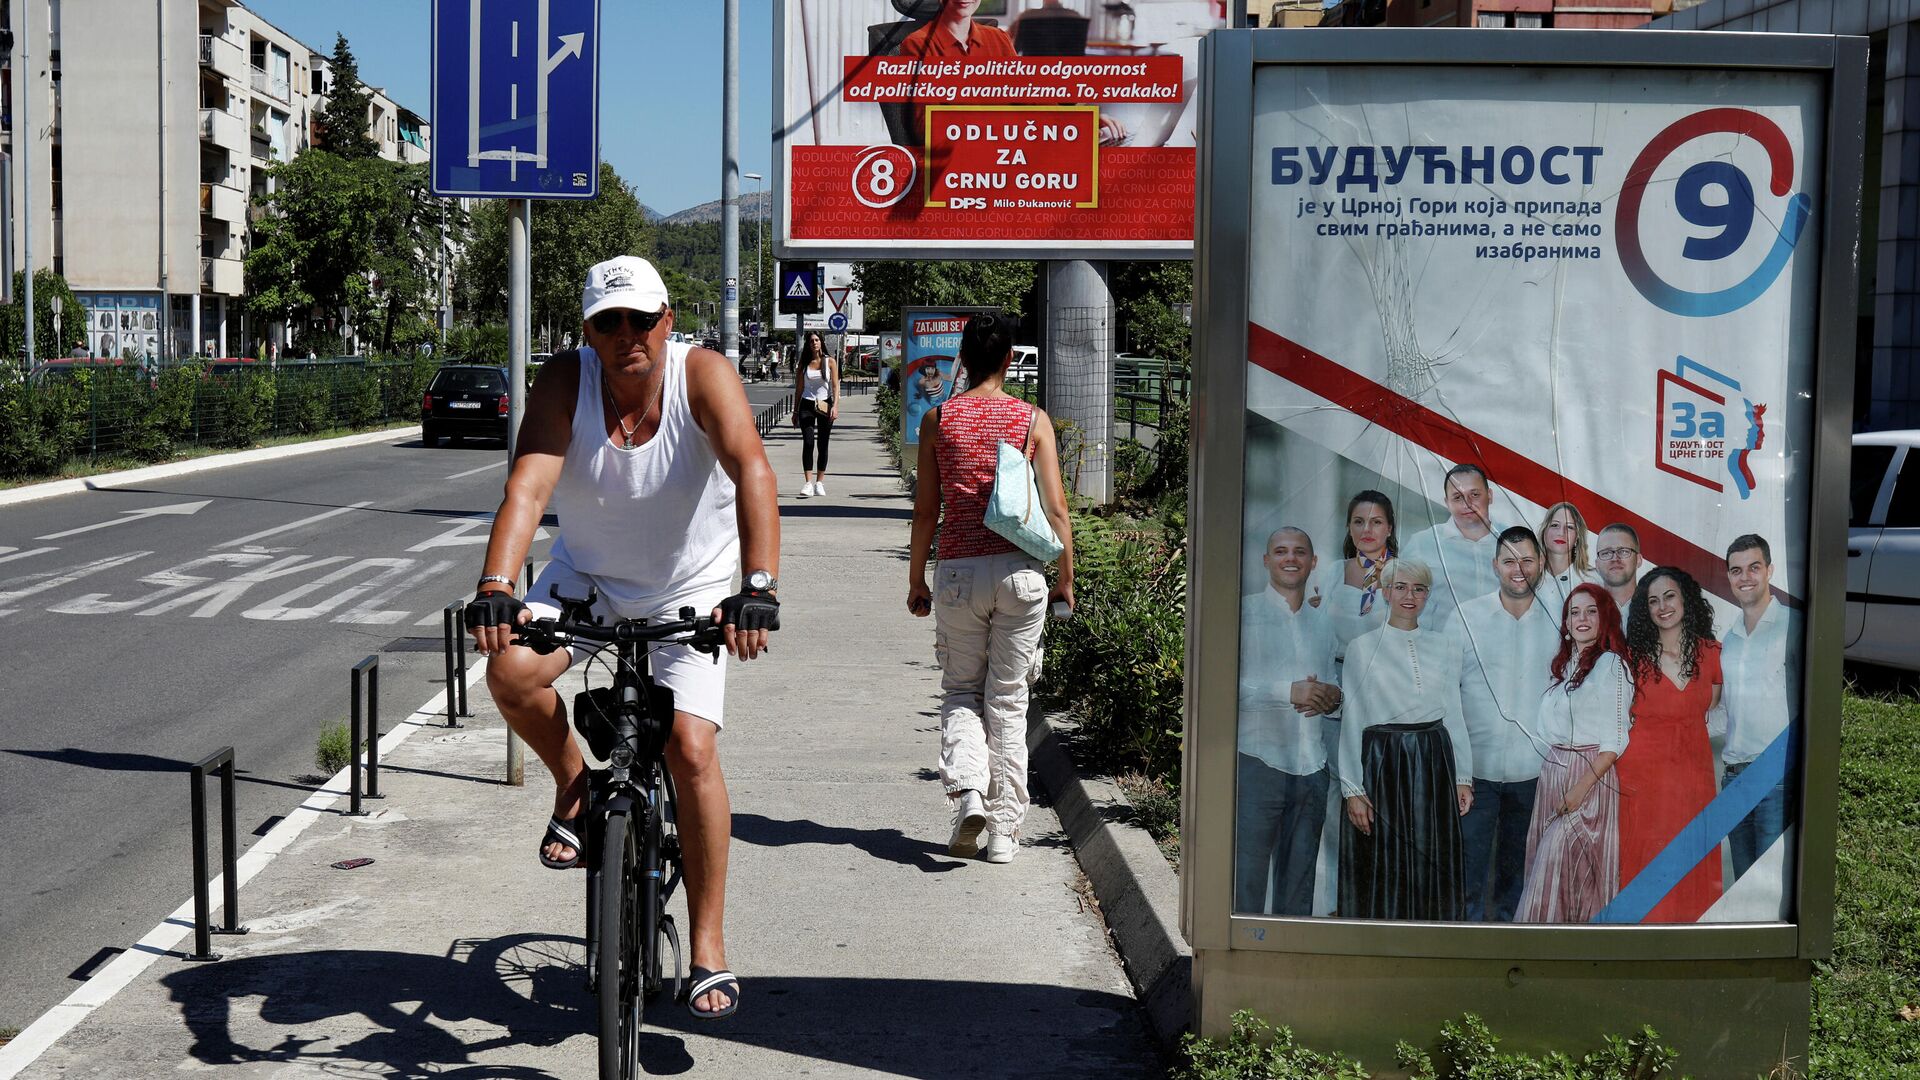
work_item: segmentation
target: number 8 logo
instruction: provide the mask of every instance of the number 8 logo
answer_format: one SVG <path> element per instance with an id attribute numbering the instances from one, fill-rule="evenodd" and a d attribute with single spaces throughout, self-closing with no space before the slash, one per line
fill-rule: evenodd
<path id="1" fill-rule="evenodd" d="M 1725 132 L 1751 138 L 1766 151 L 1772 166 L 1768 189 L 1776 196 L 1787 196 L 1792 186 L 1794 155 L 1786 136 L 1774 122 L 1746 109 L 1722 108 L 1702 111 L 1675 122 L 1653 139 L 1633 162 L 1621 192 L 1616 217 L 1616 240 L 1623 268 L 1636 288 L 1650 301 L 1668 312 L 1689 317 L 1708 317 L 1732 312 L 1752 302 L 1769 288 L 1788 262 L 1811 212 L 1811 200 L 1804 192 L 1793 194 L 1775 240 L 1762 262 L 1741 282 L 1710 294 L 1683 290 L 1663 280 L 1650 266 L 1640 243 L 1640 211 L 1645 189 L 1657 168 L 1682 144 L 1704 135 Z M 1686 238 L 1681 253 L 1684 259 L 1713 262 L 1734 255 L 1749 237 L 1757 211 L 1752 184 L 1744 173 L 1727 161 L 1713 160 L 1697 163 L 1683 172 L 1675 188 L 1675 209 L 1689 224 L 1720 230 L 1712 235 Z M 1707 187 L 1720 187 L 1726 194 L 1725 204 L 1709 204 L 1700 196 Z"/>
<path id="2" fill-rule="evenodd" d="M 902 200 L 911 189 L 917 170 L 913 155 L 903 147 L 883 144 L 868 147 L 861 152 L 853 169 L 851 183 L 855 198 L 868 208 L 885 209 Z"/>

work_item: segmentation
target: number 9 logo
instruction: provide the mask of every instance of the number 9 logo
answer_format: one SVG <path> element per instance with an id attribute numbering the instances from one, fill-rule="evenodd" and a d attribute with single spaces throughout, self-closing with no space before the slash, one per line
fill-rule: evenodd
<path id="1" fill-rule="evenodd" d="M 1767 152 L 1772 168 L 1768 186 L 1773 196 L 1788 196 L 1792 186 L 1794 155 L 1785 135 L 1774 122 L 1747 109 L 1722 108 L 1702 111 L 1675 122 L 1653 139 L 1634 161 L 1620 195 L 1615 228 L 1622 266 L 1632 283 L 1650 302 L 1671 313 L 1689 317 L 1707 317 L 1729 313 L 1750 303 L 1768 289 L 1787 264 L 1811 212 L 1811 201 L 1805 193 L 1792 194 L 1775 240 L 1763 260 L 1743 281 L 1720 291 L 1706 293 L 1683 290 L 1663 280 L 1650 266 L 1640 243 L 1640 211 L 1645 189 L 1657 168 L 1682 144 L 1704 135 L 1724 132 L 1750 137 Z M 1753 188 L 1746 174 L 1727 161 L 1711 160 L 1692 165 L 1681 174 L 1674 193 L 1676 211 L 1691 225 L 1716 231 L 1709 235 L 1688 237 L 1681 248 L 1682 257 L 1693 261 L 1716 261 L 1735 255 L 1750 236 L 1757 211 Z M 1718 188 L 1725 193 L 1725 204 L 1710 204 L 1701 196 L 1707 188 Z"/>
<path id="2" fill-rule="evenodd" d="M 862 151 L 855 164 L 852 176 L 852 191 L 858 201 L 869 208 L 884 209 L 898 203 L 911 191 L 917 169 L 913 155 L 903 147 L 883 144 L 869 147 Z"/>

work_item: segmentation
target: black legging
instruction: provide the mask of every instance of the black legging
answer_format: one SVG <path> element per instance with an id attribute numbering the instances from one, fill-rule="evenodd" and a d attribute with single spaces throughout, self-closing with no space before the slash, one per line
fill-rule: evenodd
<path id="1" fill-rule="evenodd" d="M 827 469 L 829 441 L 833 423 L 828 414 L 818 412 L 811 400 L 802 400 L 799 420 L 803 441 L 803 471 L 810 473 L 816 471 L 823 472 Z M 816 468 L 816 441 L 818 447 Z"/>

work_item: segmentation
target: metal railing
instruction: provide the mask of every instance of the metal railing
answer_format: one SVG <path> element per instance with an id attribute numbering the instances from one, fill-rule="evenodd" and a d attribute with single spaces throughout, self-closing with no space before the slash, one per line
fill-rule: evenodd
<path id="1" fill-rule="evenodd" d="M 245 935 L 248 929 L 238 926 L 238 893 L 235 792 L 233 747 L 227 746 L 195 762 L 190 769 L 192 829 L 192 856 L 195 948 L 188 960 L 206 962 L 220 959 L 211 949 L 211 934 Z M 223 856 L 223 927 L 212 928 L 209 907 L 209 863 L 207 847 L 207 814 L 205 780 L 210 769 L 220 777 L 221 825 Z"/>
<path id="2" fill-rule="evenodd" d="M 756 417 L 756 428 L 763 439 L 767 437 L 780 426 L 784 419 L 792 415 L 794 408 L 794 394 L 790 391 L 775 403 L 760 410 Z"/>
<path id="3" fill-rule="evenodd" d="M 464 625 L 464 601 L 454 601 L 443 610 L 443 622 L 446 695 L 446 727 L 451 728 L 459 727 L 459 717 L 472 717 L 467 700 L 466 672 L 467 668 Z"/>
<path id="4" fill-rule="evenodd" d="M 350 807 L 346 816 L 366 816 L 362 805 L 363 799 L 383 799 L 378 789 L 379 752 L 378 741 L 380 737 L 378 701 L 379 676 L 379 657 L 376 653 L 365 658 L 351 669 L 350 756 Z M 362 791 L 362 762 L 363 732 L 365 755 L 366 791 Z"/>

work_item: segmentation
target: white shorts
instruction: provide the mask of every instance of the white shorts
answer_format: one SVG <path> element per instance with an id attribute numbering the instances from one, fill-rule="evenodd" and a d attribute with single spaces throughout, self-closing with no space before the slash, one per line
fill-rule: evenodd
<path id="1" fill-rule="evenodd" d="M 657 683 L 673 690 L 675 710 L 707 720 L 717 728 L 723 727 L 726 664 L 724 651 L 719 662 L 683 644 L 650 649 L 650 672 Z M 554 559 L 545 566 L 525 601 L 534 618 L 557 618 L 559 610 L 550 590 L 557 585 L 562 596 L 585 597 L 593 579 Z M 609 622 L 629 618 L 678 618 L 677 612 L 615 610 L 603 593 L 591 609 L 594 615 Z M 688 603 L 705 616 L 728 594 L 722 589 L 709 598 L 698 598 Z M 570 648 L 569 668 L 594 651 L 594 643 L 583 643 Z M 610 671 L 614 659 L 609 654 L 606 659 Z"/>

